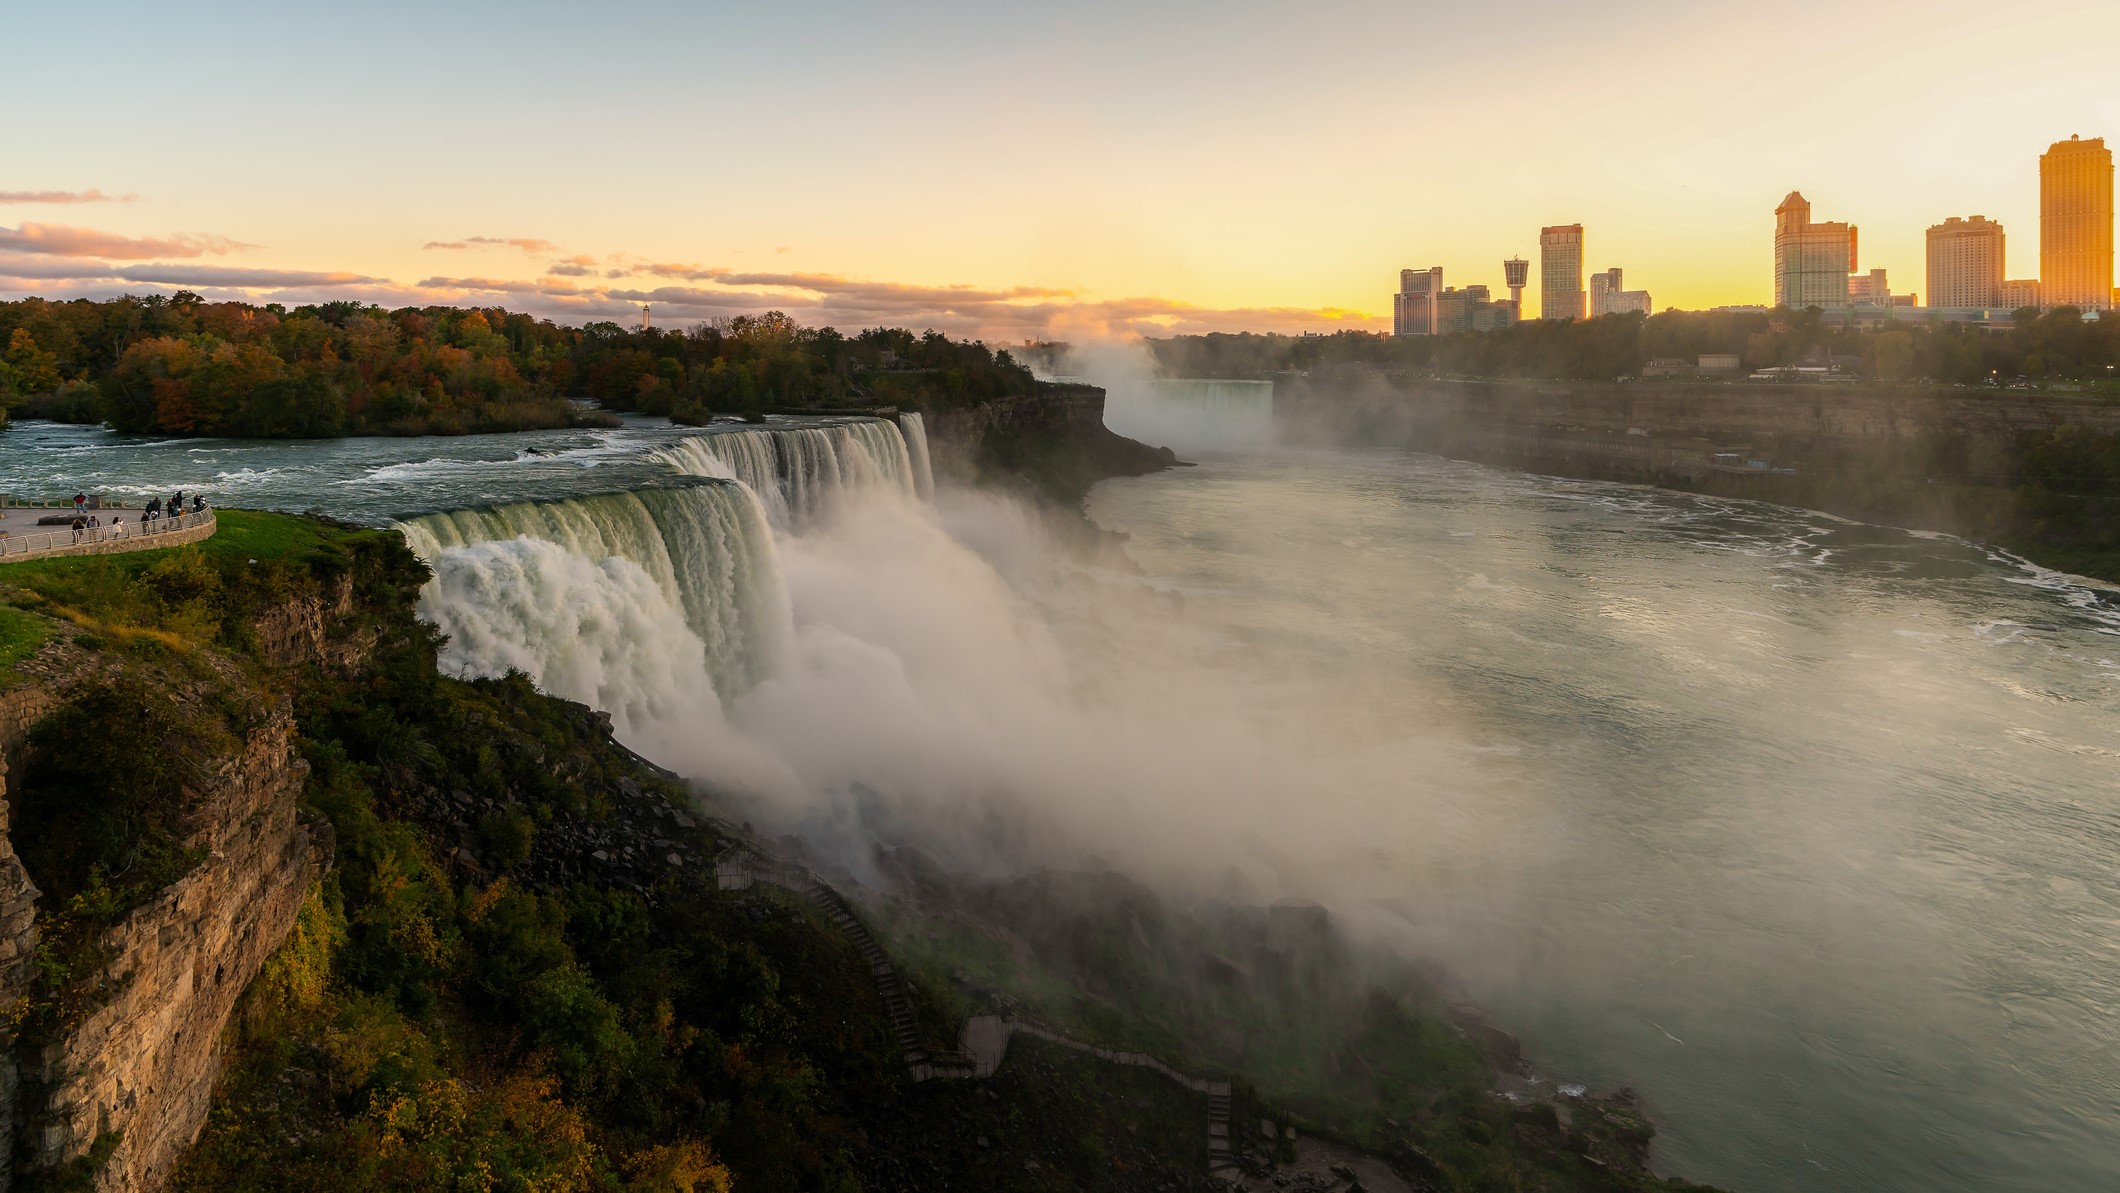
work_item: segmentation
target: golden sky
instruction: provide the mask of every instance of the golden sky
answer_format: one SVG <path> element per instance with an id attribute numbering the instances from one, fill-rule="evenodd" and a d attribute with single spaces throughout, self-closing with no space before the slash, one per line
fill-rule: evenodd
<path id="1" fill-rule="evenodd" d="M 1895 291 L 1923 291 L 1922 229 L 1950 215 L 1987 214 L 2009 229 L 2010 276 L 2037 276 L 2037 154 L 2070 134 L 2120 137 L 2120 3 L 1699 3 L 1327 3 L 779 5 L 483 6 L 236 7 L 46 6 L 9 17 L 10 68 L 0 79 L 10 133 L 0 153 L 0 295 L 97 295 L 177 288 L 264 300 L 498 303 L 567 319 L 635 316 L 642 300 L 673 323 L 778 306 L 811 323 L 901 324 L 988 335 L 1385 326 L 1399 267 L 1442 265 L 1447 284 L 1500 283 L 1500 259 L 1535 255 L 1540 225 L 1585 223 L 1589 270 L 1617 266 L 1662 309 L 1769 300 L 1772 209 L 1791 188 L 1861 230 L 1863 266 L 1888 268 Z"/>

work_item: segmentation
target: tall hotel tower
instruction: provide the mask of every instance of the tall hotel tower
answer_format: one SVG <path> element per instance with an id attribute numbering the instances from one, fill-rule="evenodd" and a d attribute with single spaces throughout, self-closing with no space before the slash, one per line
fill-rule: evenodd
<path id="1" fill-rule="evenodd" d="M 1799 310 L 1812 306 L 1828 309 L 1845 308 L 1849 301 L 1848 277 L 1856 268 L 1857 229 L 1844 222 L 1812 223 L 1810 203 L 1798 192 L 1791 192 L 1776 210 L 1775 255 L 1775 305 Z"/>
<path id="2" fill-rule="evenodd" d="M 2002 225 L 1977 214 L 1968 220 L 1953 216 L 1927 230 L 1927 269 L 1926 290 L 1930 308 L 1989 309 L 2002 306 L 2005 265 L 2005 235 Z"/>
<path id="3" fill-rule="evenodd" d="M 1543 227 L 1540 236 L 1541 264 L 1541 318 L 1547 320 L 1582 320 L 1585 316 L 1585 296 L 1583 280 L 1583 228 L 1581 224 Z"/>
<path id="4" fill-rule="evenodd" d="M 2102 138 L 2085 141 L 2073 136 L 2069 141 L 2055 143 L 2040 159 L 2041 199 L 2040 252 L 2041 301 L 2048 307 L 2068 305 L 2087 310 L 2113 307 L 2114 241 L 2113 159 Z"/>
<path id="5" fill-rule="evenodd" d="M 1426 269 L 1401 269 L 1401 289 L 1394 296 L 1394 336 L 1438 335 L 1438 301 L 1443 290 L 1441 267 L 1431 267 Z"/>

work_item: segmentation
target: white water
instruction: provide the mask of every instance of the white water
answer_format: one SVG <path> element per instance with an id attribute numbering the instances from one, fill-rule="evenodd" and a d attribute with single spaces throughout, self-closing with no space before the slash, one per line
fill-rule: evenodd
<path id="1" fill-rule="evenodd" d="M 810 428 L 726 431 L 686 438 L 655 453 L 683 474 L 738 480 L 757 494 L 774 526 L 800 528 L 840 507 L 848 496 L 892 488 L 909 497 L 928 496 L 933 489 L 924 430 L 918 414 L 907 414 L 906 434 L 888 422 L 867 420 Z"/>

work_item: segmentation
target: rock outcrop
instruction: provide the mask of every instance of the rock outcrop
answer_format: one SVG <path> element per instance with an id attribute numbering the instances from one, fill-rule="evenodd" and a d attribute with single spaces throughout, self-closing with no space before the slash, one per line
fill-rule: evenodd
<path id="1" fill-rule="evenodd" d="M 205 1123 L 220 1066 L 224 1031 L 239 997 L 291 930 L 306 889 L 329 861 L 329 834 L 298 823 L 296 806 L 309 766 L 293 752 L 293 716 L 284 703 L 250 734 L 239 754 L 226 760 L 196 808 L 189 846 L 204 852 L 206 860 L 110 930 L 105 941 L 113 959 L 104 983 L 115 992 L 109 1001 L 40 1057 L 21 1059 L 38 1069 L 48 1096 L 19 1154 L 38 1167 L 49 1167 L 86 1154 L 108 1133 L 116 1143 L 94 1177 L 97 1190 L 153 1190 Z"/>
<path id="2" fill-rule="evenodd" d="M 23 1171 L 49 1170 L 95 1154 L 90 1187 L 112 1193 L 155 1190 L 204 1125 L 221 1068 L 225 1031 L 242 993 L 291 932 L 305 893 L 331 861 L 331 827 L 301 823 L 297 808 L 309 768 L 295 750 L 295 724 L 288 698 L 258 690 L 255 698 L 273 702 L 202 782 L 186 815 L 183 845 L 201 859 L 192 869 L 104 931 L 100 951 L 109 963 L 88 981 L 108 994 L 103 1002 L 62 1037 L 35 1043 L 6 1038 L 0 1064 L 0 1193 L 7 1193 Z M 365 644 L 332 632 L 351 607 L 351 584 L 342 580 L 268 610 L 253 625 L 264 662 L 277 668 L 312 661 L 344 666 L 360 661 Z M 0 999 L 13 1009 L 32 996 L 40 917 L 52 914 L 12 845 L 7 801 L 0 797 Z M 55 641 L 19 668 L 28 680 L 0 694 L 0 796 L 7 796 L 5 756 L 78 685 L 114 668 L 104 657 Z"/>
<path id="3" fill-rule="evenodd" d="M 1066 504 L 1079 503 L 1092 484 L 1109 477 L 1140 475 L 1176 465 L 1178 459 L 1169 449 L 1142 444 L 1114 433 L 1103 425 L 1105 391 L 1092 385 L 1047 383 L 1035 394 L 998 398 L 975 405 L 922 411 L 937 479 L 1020 488 Z"/>

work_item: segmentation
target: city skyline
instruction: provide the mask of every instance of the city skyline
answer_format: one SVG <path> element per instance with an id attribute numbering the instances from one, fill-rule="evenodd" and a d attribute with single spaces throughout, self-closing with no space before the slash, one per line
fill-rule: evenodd
<path id="1" fill-rule="evenodd" d="M 219 298 L 493 303 L 563 318 L 635 318 L 646 300 L 660 323 L 780 306 L 808 323 L 902 322 L 999 337 L 1148 330 L 1389 330 L 1379 274 L 1410 261 L 1438 264 L 1452 277 L 1499 285 L 1495 259 L 1530 254 L 1538 227 L 1581 221 L 1595 267 L 1619 262 L 1665 306 L 1692 308 L 1771 301 L 1761 201 L 1800 188 L 1821 210 L 1864 227 L 1862 258 L 1903 280 L 1922 276 L 1927 227 L 1975 211 L 2011 228 L 2007 276 L 2037 278 L 2038 153 L 2052 142 L 2120 133 L 2120 87 L 2100 51 L 2120 40 L 2120 10 L 2059 3 L 1995 29 L 1989 7 L 1885 3 L 1856 13 L 1800 3 L 1792 20 L 1666 2 L 1598 16 L 1552 3 L 1527 21 L 1499 14 L 1338 3 L 1302 15 L 1255 3 L 1137 13 L 1093 4 L 1024 13 L 949 6 L 890 16 L 843 8 L 802 28 L 755 13 L 652 6 L 605 18 L 500 19 L 498 9 L 381 7 L 350 27 L 321 13 L 128 9 L 93 31 L 56 9 L 22 13 L 10 27 L 23 52 L 0 95 L 41 119 L 17 129 L 0 174 L 0 295 L 97 295 L 191 287 Z M 1410 133 L 1381 137 L 1408 44 L 1423 46 L 1425 79 L 1471 82 L 1505 59 L 1542 82 L 1499 96 L 1476 123 L 1421 119 Z M 1823 71 L 1860 72 L 1874 101 L 1850 109 L 1831 88 L 1791 93 L 1779 64 L 1797 40 Z M 1826 49 L 1796 33 L 1812 10 L 1837 31 Z M 1964 78 L 2008 75 L 2010 89 L 1967 93 Z M 93 61 L 104 74 L 83 88 L 77 65 Z"/>

